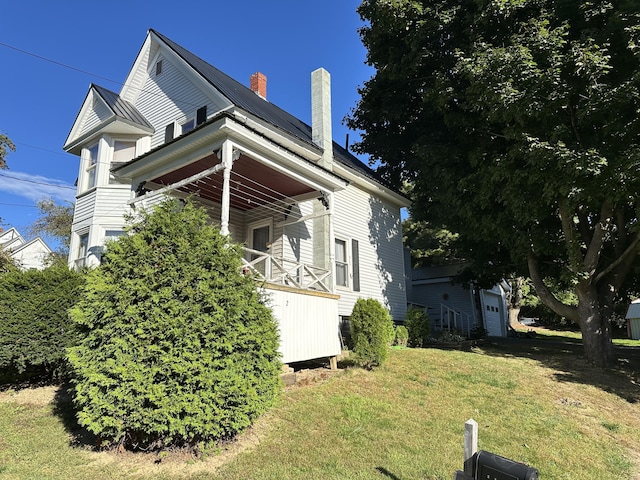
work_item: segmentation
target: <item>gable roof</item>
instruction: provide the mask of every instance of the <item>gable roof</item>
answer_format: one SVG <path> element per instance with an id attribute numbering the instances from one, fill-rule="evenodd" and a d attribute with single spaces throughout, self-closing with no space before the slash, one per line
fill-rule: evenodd
<path id="1" fill-rule="evenodd" d="M 277 106 L 259 96 L 249 88 L 200 58 L 155 30 L 150 28 L 149 32 L 155 35 L 205 79 L 210 84 L 236 106 L 261 119 L 275 127 L 286 132 L 311 145 L 315 145 L 312 139 L 312 128 L 304 122 Z M 334 159 L 344 166 L 352 169 L 403 196 L 397 189 L 347 150 L 333 141 L 333 153 Z"/>
<path id="2" fill-rule="evenodd" d="M 136 107 L 126 100 L 122 99 L 118 94 L 95 84 L 91 84 L 91 88 L 95 89 L 96 93 L 102 98 L 115 115 L 121 119 L 138 125 L 153 130 L 153 127 L 142 114 L 138 111 Z"/>

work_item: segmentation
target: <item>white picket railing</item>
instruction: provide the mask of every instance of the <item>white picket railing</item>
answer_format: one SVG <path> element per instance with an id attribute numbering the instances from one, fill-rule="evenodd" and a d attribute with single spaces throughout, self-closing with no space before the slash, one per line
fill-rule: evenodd
<path id="1" fill-rule="evenodd" d="M 440 304 L 440 314 L 441 328 L 451 332 L 452 322 L 453 324 L 453 328 L 462 332 L 469 336 L 470 336 L 471 326 L 471 317 L 469 314 L 455 310 L 443 304 Z M 467 331 L 462 327 L 466 326 L 466 330 Z"/>
<path id="2" fill-rule="evenodd" d="M 276 258 L 268 253 L 246 248 L 244 248 L 245 254 L 243 260 L 243 267 L 245 272 L 253 274 L 256 278 L 271 283 L 290 286 L 296 288 L 320 291 L 331 293 L 331 285 L 329 284 L 331 272 L 325 269 L 291 260 L 280 258 Z"/>

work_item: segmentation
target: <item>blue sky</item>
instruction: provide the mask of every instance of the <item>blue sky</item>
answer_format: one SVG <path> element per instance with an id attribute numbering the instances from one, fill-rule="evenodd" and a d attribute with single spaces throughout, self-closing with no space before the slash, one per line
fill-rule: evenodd
<path id="1" fill-rule="evenodd" d="M 246 85 L 252 72 L 260 71 L 267 76 L 267 99 L 310 124 L 310 72 L 322 66 L 331 73 L 333 129 L 334 140 L 343 144 L 348 131 L 341 122 L 358 101 L 357 87 L 372 76 L 373 70 L 364 64 L 366 53 L 356 30 L 363 24 L 356 12 L 359 0 L 258 0 L 170 2 L 166 1 L 112 0 L 108 2 L 65 0 L 60 2 L 24 0 L 3 4 L 0 40 L 0 132 L 9 136 L 18 149 L 7 157 L 10 170 L 0 170 L 0 224 L 5 230 L 12 226 L 24 233 L 38 216 L 35 202 L 47 196 L 60 203 L 74 200 L 78 158 L 63 151 L 62 147 L 92 82 L 118 92 L 145 38 L 148 29 L 153 28 Z"/>

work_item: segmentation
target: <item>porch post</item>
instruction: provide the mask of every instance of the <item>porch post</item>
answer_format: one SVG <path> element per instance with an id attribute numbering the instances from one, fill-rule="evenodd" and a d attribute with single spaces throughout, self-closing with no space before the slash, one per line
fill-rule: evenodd
<path id="1" fill-rule="evenodd" d="M 231 143 L 228 140 L 223 142 L 222 147 L 222 164 L 224 165 L 223 176 L 223 187 L 221 205 L 221 224 L 220 233 L 225 236 L 229 235 L 230 203 L 230 178 L 233 161 L 233 151 Z"/>

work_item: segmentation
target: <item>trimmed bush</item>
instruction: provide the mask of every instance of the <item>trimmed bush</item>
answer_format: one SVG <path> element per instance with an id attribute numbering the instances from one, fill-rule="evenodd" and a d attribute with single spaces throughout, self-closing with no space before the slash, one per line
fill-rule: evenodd
<path id="1" fill-rule="evenodd" d="M 407 310 L 404 323 L 408 331 L 408 346 L 413 347 L 423 347 L 429 342 L 430 326 L 429 318 L 423 309 L 412 307 Z"/>
<path id="2" fill-rule="evenodd" d="M 79 342 L 79 332 L 73 323 L 69 319 L 67 311 L 76 302 L 83 279 L 81 274 L 69 270 L 65 264 L 58 263 L 41 271 L 37 270 L 20 271 L 14 268 L 0 276 L 0 356 L 0 383 L 11 383 L 35 381 L 44 382 L 61 381 L 65 369 L 66 348 L 75 345 Z"/>
<path id="3" fill-rule="evenodd" d="M 406 327 L 402 325 L 400 325 L 395 328 L 395 345 L 402 346 L 406 346 L 408 342 L 408 331 Z"/>
<path id="4" fill-rule="evenodd" d="M 72 311 L 72 317 L 86 332 L 86 340 L 68 352 L 75 374 L 75 400 L 80 424 L 99 437 L 103 446 L 152 449 L 183 447 L 197 449 L 199 444 L 229 438 L 246 428 L 274 402 L 281 388 L 277 325 L 257 290 L 254 280 L 241 274 L 241 249 L 208 223 L 206 212 L 188 202 L 170 200 L 141 215 L 141 220 L 127 230 L 130 234 L 108 244 L 100 267 L 89 273 L 83 298 Z"/>
<path id="5" fill-rule="evenodd" d="M 357 362 L 365 368 L 370 368 L 383 364 L 388 356 L 388 347 L 393 342 L 394 336 L 393 324 L 389 313 L 380 302 L 374 299 L 364 299 L 360 298 L 355 303 L 350 320 L 354 355 Z"/>

